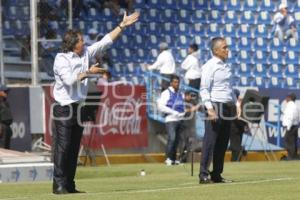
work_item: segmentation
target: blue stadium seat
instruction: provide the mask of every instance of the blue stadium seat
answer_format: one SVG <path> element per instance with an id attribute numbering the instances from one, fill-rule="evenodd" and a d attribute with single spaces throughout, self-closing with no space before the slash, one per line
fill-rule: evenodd
<path id="1" fill-rule="evenodd" d="M 252 75 L 252 73 L 253 65 L 250 63 L 240 63 L 240 67 L 238 73 L 238 75 L 243 76 L 247 76 L 245 77 L 250 76 Z"/>
<path id="2" fill-rule="evenodd" d="M 148 25 L 147 27 L 146 25 L 145 32 L 148 34 L 155 35 L 159 35 L 163 32 L 165 32 L 165 31 L 160 25 L 160 24 L 154 22 L 150 22 Z"/>
<path id="3" fill-rule="evenodd" d="M 195 1 L 186 0 L 182 0 L 177 2 L 178 3 L 177 5 L 179 9 L 192 10 L 196 10 L 194 9 L 194 5 L 193 2 Z"/>
<path id="4" fill-rule="evenodd" d="M 275 12 L 277 9 L 277 5 L 275 1 L 269 0 L 262 0 L 261 7 L 260 5 L 261 9 L 261 10 Z"/>
<path id="5" fill-rule="evenodd" d="M 186 36 L 182 35 L 181 36 L 180 35 L 176 41 L 175 41 L 177 49 L 178 48 L 182 48 L 180 49 L 184 48 L 182 49 L 188 48 L 190 43 L 191 43 L 192 40 L 191 37 Z"/>
<path id="6" fill-rule="evenodd" d="M 260 37 L 256 37 L 256 38 L 253 45 L 254 49 L 256 50 L 269 51 L 269 49 L 266 41 L 265 38 Z"/>
<path id="7" fill-rule="evenodd" d="M 296 1 L 293 7 L 294 8 L 293 12 L 297 12 L 300 11 L 300 1 Z"/>
<path id="8" fill-rule="evenodd" d="M 229 10 L 223 14 L 225 15 L 224 17 L 224 21 L 229 24 L 238 24 L 240 23 L 239 18 L 238 16 L 237 18 L 238 12 L 236 12 L 233 10 Z"/>
<path id="9" fill-rule="evenodd" d="M 194 2 L 194 6 L 195 10 L 209 10 L 210 8 L 209 1 L 205 0 L 195 0 Z"/>
<path id="10" fill-rule="evenodd" d="M 296 89 L 297 87 L 297 80 L 295 78 L 291 77 L 286 77 L 286 84 L 288 88 L 291 88 Z"/>
<path id="11" fill-rule="evenodd" d="M 284 75 L 288 77 L 298 78 L 300 77 L 299 74 L 300 71 L 299 70 L 298 64 L 294 65 L 295 64 L 288 64 L 285 70 L 284 71 Z"/>
<path id="12" fill-rule="evenodd" d="M 213 24 L 210 24 L 208 30 L 207 29 L 207 34 L 211 37 L 213 37 L 220 36 L 222 31 L 222 30 L 219 29 L 220 25 L 219 27 L 219 24 L 215 23 L 211 23 Z"/>
<path id="13" fill-rule="evenodd" d="M 285 60 L 286 64 L 292 64 L 296 65 L 299 64 L 299 54 L 297 57 L 294 51 L 288 51 L 285 56 Z"/>
<path id="14" fill-rule="evenodd" d="M 241 37 L 245 37 L 252 38 L 254 37 L 252 33 L 249 25 L 247 24 L 242 24 L 238 30 L 238 36 Z"/>
<path id="15" fill-rule="evenodd" d="M 191 19 L 191 23 L 199 23 L 204 24 L 202 23 L 207 23 L 207 19 L 206 12 L 205 12 L 202 10 L 196 10 L 196 11 L 192 13 Z"/>
<path id="16" fill-rule="evenodd" d="M 137 34 L 133 36 L 132 37 L 132 38 L 130 42 L 129 43 L 129 47 L 132 48 L 137 49 L 142 48 L 146 49 L 151 48 L 145 45 L 146 39 L 147 38 L 142 35 Z"/>
<path id="17" fill-rule="evenodd" d="M 148 4 L 147 7 L 150 8 L 160 9 L 162 6 L 160 1 L 158 0 L 148 0 L 147 3 Z M 173 3 L 171 4 L 175 4 L 173 2 L 175 1 L 171 1 Z M 172 7 L 167 6 L 170 8 Z"/>
<path id="18" fill-rule="evenodd" d="M 223 11 L 227 10 L 227 5 L 225 1 L 221 0 L 212 0 L 210 6 L 211 9 L 214 10 L 221 10 L 219 11 L 223 10 Z"/>
<path id="19" fill-rule="evenodd" d="M 179 22 L 177 14 L 177 11 L 170 9 L 166 9 L 162 11 L 161 14 L 161 20 L 165 22 L 179 23 L 177 22 Z"/>
<path id="20" fill-rule="evenodd" d="M 3 31 L 3 35 L 13 35 L 14 31 L 14 30 L 11 26 L 10 22 L 8 21 L 4 21 Z"/>
<path id="21" fill-rule="evenodd" d="M 293 38 L 291 38 L 287 43 L 287 50 L 290 50 L 300 52 L 299 46 L 297 41 Z"/>
<path id="22" fill-rule="evenodd" d="M 239 55 L 238 56 L 237 61 L 241 62 L 239 63 L 243 63 L 252 64 L 253 62 L 251 56 L 248 52 L 247 50 L 241 50 Z"/>
<path id="23" fill-rule="evenodd" d="M 228 10 L 243 11 L 243 8 L 241 4 L 240 0 L 228 0 L 227 4 L 227 8 Z"/>
<path id="24" fill-rule="evenodd" d="M 266 83 L 265 77 L 257 76 L 255 78 L 255 85 L 253 86 L 261 87 L 265 87 L 265 81 Z"/>
<path id="25" fill-rule="evenodd" d="M 278 52 L 279 51 L 273 50 L 270 52 L 269 61 L 271 64 L 281 64 L 283 62 L 282 57 Z"/>
<path id="26" fill-rule="evenodd" d="M 190 36 L 191 34 L 191 29 L 189 24 L 183 23 L 179 23 L 177 29 L 175 30 L 177 35 L 183 35 Z"/>
<path id="27" fill-rule="evenodd" d="M 271 17 L 269 13 L 270 12 L 264 11 L 260 12 L 259 12 L 257 20 L 258 25 L 259 24 L 270 24 L 272 21 Z"/>
<path id="28" fill-rule="evenodd" d="M 161 10 L 155 9 L 148 9 L 147 14 L 144 15 L 146 15 L 145 18 L 147 19 L 143 21 L 148 22 L 160 22 L 162 21 L 161 17 L 162 19 L 160 12 L 161 14 Z"/>
<path id="29" fill-rule="evenodd" d="M 245 87 L 245 86 L 249 86 L 248 80 L 248 76 L 240 76 L 240 81 L 239 85 Z"/>
<path id="30" fill-rule="evenodd" d="M 163 24 L 161 33 L 163 34 L 172 35 L 170 36 L 175 36 L 177 31 L 176 29 L 179 27 L 175 26 L 175 24 L 167 22 L 168 23 L 165 23 Z"/>
<path id="31" fill-rule="evenodd" d="M 225 24 L 225 26 L 223 30 L 223 34 L 226 38 L 226 36 L 229 37 L 227 36 L 232 37 L 237 37 L 236 29 L 235 28 L 233 24 Z"/>
<path id="32" fill-rule="evenodd" d="M 163 9 L 171 9 L 176 10 L 180 9 L 178 6 L 177 1 L 175 0 L 167 0 L 163 1 L 159 1 L 159 5 L 160 7 L 158 8 Z"/>
<path id="33" fill-rule="evenodd" d="M 221 11 L 216 10 L 212 10 L 209 12 L 208 21 L 210 23 L 216 23 L 223 24 L 224 22 L 223 17 L 223 13 L 222 15 Z"/>
<path id="34" fill-rule="evenodd" d="M 268 74 L 270 77 L 281 77 L 283 76 L 283 72 L 282 67 L 277 64 L 271 64 Z"/>
<path id="35" fill-rule="evenodd" d="M 145 0 L 135 0 L 134 7 L 134 8 L 141 9 L 142 9 L 146 7 Z"/>
<path id="36" fill-rule="evenodd" d="M 179 13 L 178 18 L 179 22 L 183 22 L 188 24 L 191 23 L 192 17 L 191 12 L 187 10 L 180 10 Z"/>
<path id="37" fill-rule="evenodd" d="M 278 38 L 273 38 L 270 42 L 270 49 L 273 50 L 281 51 L 281 52 L 285 51 L 285 47 L 282 43 Z"/>
<path id="38" fill-rule="evenodd" d="M 256 0 L 245 0 L 244 3 L 244 7 L 243 7 L 246 12 L 246 10 L 249 11 L 253 11 L 251 12 L 255 11 L 258 11 L 259 9 L 259 5 L 258 5 Z"/>
<path id="39" fill-rule="evenodd" d="M 264 24 L 261 24 L 257 25 L 255 29 L 254 34 L 256 37 L 261 37 L 269 39 L 271 36 L 271 35 L 267 29 L 267 28 Z"/>
<path id="40" fill-rule="evenodd" d="M 237 45 L 234 37 L 225 36 L 226 41 L 230 51 L 238 51 L 239 49 L 238 50 Z"/>
<path id="41" fill-rule="evenodd" d="M 238 44 L 238 49 L 242 50 L 251 51 L 253 47 L 252 46 L 251 42 L 252 40 L 247 37 L 241 37 Z"/>
<path id="42" fill-rule="evenodd" d="M 253 73 L 254 76 L 266 76 L 267 74 L 268 69 L 268 65 L 259 64 L 255 64 L 254 66 Z"/>
<path id="43" fill-rule="evenodd" d="M 145 25 L 144 24 L 140 22 L 136 22 L 133 26 L 129 27 L 132 32 L 128 33 L 131 34 L 135 33 L 134 34 L 146 35 L 147 32 L 146 31 Z"/>
<path id="44" fill-rule="evenodd" d="M 158 36 L 154 35 L 150 35 L 150 37 L 148 37 L 148 38 L 145 42 L 145 46 L 146 46 L 150 49 L 158 49 L 159 43 L 162 42 Z"/>
<path id="45" fill-rule="evenodd" d="M 253 61 L 253 62 L 257 64 L 258 63 L 264 64 L 268 64 L 268 56 L 267 52 L 259 50 L 258 50 L 254 52 Z"/>
<path id="46" fill-rule="evenodd" d="M 207 32 L 207 26 L 203 25 L 200 23 L 195 23 L 192 27 L 191 32 L 193 33 L 191 34 L 198 35 L 204 37 L 208 37 Z"/>
<path id="47" fill-rule="evenodd" d="M 227 61 L 229 62 L 227 63 L 238 63 L 237 58 L 237 56 L 236 56 L 238 53 L 238 51 L 232 50 L 230 49 Z"/>
<path id="48" fill-rule="evenodd" d="M 256 24 L 256 21 L 254 15 L 251 11 L 244 11 L 241 16 L 241 24 Z"/>

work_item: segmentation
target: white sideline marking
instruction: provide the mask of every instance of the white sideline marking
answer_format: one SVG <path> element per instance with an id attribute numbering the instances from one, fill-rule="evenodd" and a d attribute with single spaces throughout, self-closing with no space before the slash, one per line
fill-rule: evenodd
<path id="1" fill-rule="evenodd" d="M 102 195 L 123 194 L 129 194 L 146 193 L 155 192 L 168 191 L 177 190 L 188 189 L 208 187 L 226 186 L 237 185 L 241 185 L 254 184 L 270 182 L 279 181 L 293 180 L 300 179 L 300 177 L 281 177 L 283 178 L 268 179 L 239 182 L 228 183 L 204 184 L 199 184 L 196 182 L 191 182 L 183 184 L 185 185 L 194 185 L 192 186 L 186 186 L 172 187 L 164 188 L 148 189 L 134 190 L 130 190 L 106 192 L 97 192 L 91 193 L 87 192 L 87 193 L 76 194 L 76 196 L 83 196 L 98 195 Z M 0 198 L 0 200 L 14 200 L 31 199 L 31 197 L 21 197 L 17 198 Z M 54 196 L 54 194 L 47 194 L 43 195 L 43 194 L 40 196 Z M 71 196 L 69 195 L 62 195 L 65 196 Z M 193 184 L 198 184 L 196 185 Z"/>

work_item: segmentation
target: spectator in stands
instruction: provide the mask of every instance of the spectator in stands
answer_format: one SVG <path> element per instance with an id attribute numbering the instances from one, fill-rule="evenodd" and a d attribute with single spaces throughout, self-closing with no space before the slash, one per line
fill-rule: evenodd
<path id="1" fill-rule="evenodd" d="M 295 102 L 297 96 L 293 93 L 289 93 L 291 94 L 288 94 L 285 100 L 286 102 L 286 106 L 283 112 L 282 123 L 283 126 L 285 131 L 285 147 L 288 153 L 287 157 L 282 158 L 282 160 L 290 160 L 299 159 L 299 156 L 297 152 L 298 150 L 298 132 L 300 115 L 299 114 L 299 110 Z"/>
<path id="2" fill-rule="evenodd" d="M 243 133 L 247 131 L 248 130 L 248 126 L 246 122 L 240 119 L 242 111 L 241 109 L 242 99 L 240 96 L 240 93 L 238 89 L 234 89 L 234 94 L 236 95 L 237 103 L 236 101 L 237 118 L 233 120 L 232 125 L 231 123 L 230 140 L 230 148 L 232 152 L 231 162 L 232 161 L 240 161 L 241 157 L 245 154 L 245 152 L 242 146 L 242 143 Z"/>
<path id="3" fill-rule="evenodd" d="M 169 48 L 167 43 L 164 42 L 159 44 L 160 53 L 157 58 L 154 64 L 150 65 L 147 65 L 148 69 L 150 70 L 159 69 L 160 75 L 166 79 L 162 79 L 161 87 L 163 91 L 168 88 L 170 84 L 170 80 L 169 80 L 172 74 L 175 74 L 175 60 Z"/>
<path id="4" fill-rule="evenodd" d="M 201 67 L 200 60 L 199 61 L 200 54 L 198 50 L 198 45 L 196 44 L 191 44 L 188 49 L 188 54 L 190 54 L 186 57 L 181 66 L 185 71 L 186 69 L 185 79 L 189 80 L 188 81 L 189 86 L 198 90 L 199 90 L 200 86 L 201 71 Z"/>
<path id="5" fill-rule="evenodd" d="M 88 79 L 89 75 L 105 73 L 106 69 L 100 68 L 97 63 L 93 64 L 89 61 L 96 55 L 110 46 L 114 40 L 116 40 L 125 28 L 135 23 L 138 19 L 139 13 L 136 12 L 128 16 L 124 14 L 122 22 L 114 29 L 109 33 L 105 35 L 101 41 L 97 42 L 90 46 L 84 48 L 83 36 L 81 32 L 76 30 L 69 30 L 64 35 L 62 43 L 62 53 L 57 54 L 55 59 L 53 68 L 55 76 L 55 82 L 53 90 L 53 95 L 56 102 L 53 108 L 54 123 L 55 129 L 53 136 L 54 145 L 53 146 L 54 153 L 53 158 L 54 162 L 53 187 L 53 193 L 56 194 L 79 193 L 76 189 L 74 180 L 77 164 L 77 160 L 83 128 L 80 124 L 80 118 L 77 118 L 77 109 L 80 103 L 86 99 L 88 87 Z M 84 115 L 81 111 L 81 117 Z"/>
<path id="6" fill-rule="evenodd" d="M 274 32 L 275 36 L 279 38 L 282 41 L 284 41 L 292 37 L 295 38 L 296 41 L 298 41 L 298 34 L 296 26 L 296 22 L 292 15 L 289 15 L 288 12 L 288 8 L 286 3 L 281 3 L 279 6 L 279 12 L 278 12 L 274 15 L 273 22 L 275 26 L 274 28 Z"/>
<path id="7" fill-rule="evenodd" d="M 7 149 L 10 149 L 10 143 L 12 135 L 12 130 L 10 126 L 13 120 L 12 113 L 11 113 L 9 105 L 7 101 L 8 88 L 4 87 L 6 86 L 1 85 L 0 88 L 0 138 L 1 144 L 0 142 L 0 147 Z"/>
<path id="8" fill-rule="evenodd" d="M 205 121 L 205 132 L 203 142 L 199 176 L 201 185 L 211 182 L 218 183 L 230 182 L 221 176 L 223 170 L 225 153 L 228 146 L 230 132 L 230 128 L 232 121 L 236 116 L 236 98 L 233 92 L 232 84 L 233 80 L 233 76 L 232 69 L 226 62 L 229 53 L 228 46 L 225 39 L 221 37 L 216 37 L 211 40 L 211 49 L 213 57 L 202 66 L 202 70 L 200 91 L 200 95 L 207 111 L 207 118 Z M 212 172 L 209 172 L 209 167 L 213 160 L 213 168 Z"/>
<path id="9" fill-rule="evenodd" d="M 88 30 L 88 35 L 84 36 L 85 45 L 88 46 L 92 45 L 93 43 L 97 42 L 97 37 L 98 33 L 96 29 L 92 28 Z"/>
<path id="10" fill-rule="evenodd" d="M 163 91 L 160 98 L 157 103 L 158 103 L 158 107 L 160 111 L 166 114 L 165 120 L 166 124 L 166 128 L 168 136 L 168 139 L 166 149 L 166 162 L 165 160 L 166 165 L 172 165 L 180 163 L 176 159 L 177 145 L 178 147 L 179 140 L 182 136 L 184 128 L 183 122 L 185 114 L 188 113 L 193 112 L 197 110 L 197 107 L 195 106 L 185 109 L 184 97 L 183 93 L 181 93 L 179 89 L 180 83 L 180 79 L 177 75 L 172 75 L 170 79 L 171 83 L 170 82 L 170 87 Z"/>
<path id="11" fill-rule="evenodd" d="M 124 9 L 128 12 L 132 12 L 133 10 L 133 8 L 134 0 L 104 0 L 103 6 L 108 8 L 116 15 L 118 15 L 122 13 L 121 10 Z"/>

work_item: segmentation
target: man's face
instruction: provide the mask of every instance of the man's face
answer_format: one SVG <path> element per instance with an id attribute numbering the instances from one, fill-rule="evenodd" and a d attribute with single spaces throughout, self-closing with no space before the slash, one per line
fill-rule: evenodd
<path id="1" fill-rule="evenodd" d="M 78 35 L 79 39 L 79 40 L 76 44 L 74 50 L 74 52 L 78 54 L 79 55 L 81 55 L 83 52 L 84 46 L 84 42 L 83 38 L 81 34 Z"/>
<path id="2" fill-rule="evenodd" d="M 221 60 L 225 61 L 228 57 L 229 50 L 228 47 L 227 42 L 224 40 L 220 41 L 219 40 L 219 44 L 218 46 L 215 50 L 215 55 L 221 59 Z"/>
<path id="3" fill-rule="evenodd" d="M 174 89 L 176 92 L 179 88 L 180 81 L 177 79 L 173 79 L 171 83 L 171 85 Z"/>

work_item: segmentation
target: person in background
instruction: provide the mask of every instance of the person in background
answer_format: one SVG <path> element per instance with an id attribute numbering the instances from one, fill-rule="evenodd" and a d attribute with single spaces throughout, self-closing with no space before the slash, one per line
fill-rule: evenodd
<path id="1" fill-rule="evenodd" d="M 177 148 L 180 138 L 182 138 L 183 131 L 185 127 L 183 121 L 185 118 L 185 114 L 193 112 L 197 110 L 197 105 L 190 108 L 185 108 L 185 98 L 183 94 L 179 89 L 180 85 L 180 79 L 177 75 L 172 75 L 170 79 L 171 83 L 169 87 L 162 92 L 161 96 L 158 101 L 158 109 L 162 112 L 166 114 L 165 120 L 166 124 L 166 127 L 168 138 L 166 149 L 166 159 L 165 163 L 169 166 L 169 165 L 180 164 L 176 159 Z"/>
<path id="2" fill-rule="evenodd" d="M 164 43 L 160 43 L 159 46 L 160 53 L 157 58 L 153 65 L 147 65 L 148 69 L 151 70 L 159 70 L 160 74 L 164 79 L 162 79 L 161 86 L 161 90 L 163 91 L 167 89 L 169 87 L 170 83 L 170 77 L 176 72 L 175 65 L 175 60 L 169 48 L 167 43 L 163 42 Z"/>
<path id="3" fill-rule="evenodd" d="M 11 128 L 10 125 L 12 124 L 13 120 L 12 114 L 10 108 L 10 107 L 7 101 L 8 88 L 5 86 L 0 86 L 0 140 L 1 142 L 0 147 L 7 149 L 10 149 L 11 138 L 13 133 Z"/>
<path id="4" fill-rule="evenodd" d="M 285 100 L 286 102 L 286 106 L 283 112 L 282 123 L 283 126 L 285 131 L 285 138 L 284 136 L 285 142 L 285 147 L 288 153 L 287 157 L 283 157 L 282 160 L 292 160 L 299 159 L 298 150 L 298 132 L 300 115 L 299 114 L 299 110 L 295 102 L 297 96 L 293 93 L 289 93 L 291 94 L 288 94 Z"/>
<path id="5" fill-rule="evenodd" d="M 292 15 L 289 15 L 288 12 L 288 7 L 286 3 L 281 3 L 279 6 L 279 12 L 278 12 L 274 15 L 273 22 L 275 26 L 274 27 L 274 33 L 275 37 L 277 37 L 282 41 L 284 41 L 292 37 L 295 38 L 296 41 L 298 41 L 298 34 L 296 26 L 296 22 Z"/>
<path id="6" fill-rule="evenodd" d="M 181 65 L 182 69 L 186 70 L 185 79 L 189 80 L 188 81 L 189 86 L 195 89 L 199 90 L 200 86 L 201 70 L 201 64 L 199 59 L 200 55 L 200 54 L 198 50 L 198 45 L 196 44 L 191 44 L 188 49 L 188 54 L 189 54 L 185 59 Z"/>
<path id="7" fill-rule="evenodd" d="M 121 23 L 109 33 L 104 36 L 99 42 L 85 48 L 82 32 L 75 30 L 69 30 L 64 34 L 62 44 L 62 52 L 56 55 L 53 68 L 55 81 L 53 90 L 53 94 L 55 101 L 53 108 L 54 125 L 55 129 L 53 136 L 53 159 L 54 163 L 53 182 L 53 193 L 56 194 L 81 193 L 76 189 L 74 180 L 77 166 L 77 161 L 81 139 L 83 131 L 83 127 L 80 125 L 82 121 L 80 121 L 84 115 L 79 108 L 81 103 L 85 101 L 88 91 L 88 79 L 90 75 L 103 74 L 106 70 L 99 67 L 98 63 L 91 63 L 91 60 L 97 55 L 109 47 L 118 37 L 126 27 L 135 23 L 139 17 L 139 13 L 136 12 L 128 16 L 125 12 Z M 81 113 L 77 115 L 78 111 Z"/>

